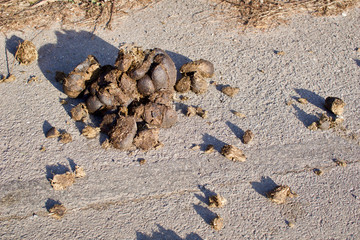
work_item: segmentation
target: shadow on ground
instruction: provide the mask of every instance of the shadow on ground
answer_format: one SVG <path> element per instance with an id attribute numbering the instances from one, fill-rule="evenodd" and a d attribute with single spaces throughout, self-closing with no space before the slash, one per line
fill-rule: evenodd
<path id="1" fill-rule="evenodd" d="M 293 106 L 296 111 L 295 116 L 303 123 L 305 127 L 307 127 L 314 122 L 316 122 L 318 119 L 318 117 L 314 115 L 310 114 L 308 114 L 304 111 L 295 105 L 293 105 Z"/>
<path id="2" fill-rule="evenodd" d="M 215 150 L 221 153 L 221 150 L 224 145 L 226 145 L 226 143 L 220 140 L 213 136 L 206 133 L 205 133 L 202 138 L 204 143 L 201 147 L 202 149 L 200 150 L 205 150 L 206 146 L 211 145 L 213 145 Z"/>
<path id="3" fill-rule="evenodd" d="M 324 105 L 325 103 L 325 99 L 317 94 L 311 91 L 304 89 L 295 89 L 296 93 L 300 95 L 300 98 L 304 98 L 307 99 L 308 102 L 321 109 L 325 111 L 326 110 Z M 296 101 L 297 99 L 299 99 L 294 97 Z"/>
<path id="4" fill-rule="evenodd" d="M 172 230 L 166 229 L 160 225 L 158 224 L 157 223 L 158 231 L 154 231 L 151 235 L 147 235 L 143 233 L 139 232 L 136 232 L 136 239 L 139 240 L 202 240 L 202 239 L 199 235 L 195 233 L 191 233 L 189 234 L 184 238 L 182 238 Z"/>
<path id="5" fill-rule="evenodd" d="M 204 185 L 198 185 L 199 190 L 200 189 L 203 194 L 203 196 L 199 194 L 195 194 L 195 197 L 199 199 L 202 202 L 208 205 L 209 203 L 209 197 L 217 195 L 216 194 L 216 193 L 205 187 L 207 186 Z"/>
<path id="6" fill-rule="evenodd" d="M 256 192 L 265 197 L 268 192 L 272 190 L 278 186 L 270 177 L 266 177 L 262 176 L 259 182 L 251 182 L 252 187 Z"/>

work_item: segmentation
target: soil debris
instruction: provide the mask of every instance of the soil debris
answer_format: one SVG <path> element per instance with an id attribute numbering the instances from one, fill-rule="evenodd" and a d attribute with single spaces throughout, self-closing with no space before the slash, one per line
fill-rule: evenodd
<path id="1" fill-rule="evenodd" d="M 94 127 L 87 125 L 82 131 L 82 135 L 88 139 L 92 139 L 98 136 L 100 132 L 100 128 L 98 127 Z"/>
<path id="2" fill-rule="evenodd" d="M 188 98 L 190 97 L 181 95 L 180 98 L 181 101 L 186 101 L 190 99 Z"/>
<path id="3" fill-rule="evenodd" d="M 286 201 L 287 197 L 292 198 L 297 196 L 297 194 L 293 193 L 290 188 L 291 187 L 285 186 L 278 186 L 274 188 L 274 189 L 267 193 L 267 197 L 272 201 L 278 204 L 282 204 L 287 202 Z"/>
<path id="4" fill-rule="evenodd" d="M 75 166 L 75 172 L 74 170 L 75 178 L 82 178 L 86 176 L 86 173 L 83 167 L 79 166 Z"/>
<path id="5" fill-rule="evenodd" d="M 60 102 L 61 105 L 65 105 L 68 104 L 67 100 L 65 99 L 61 99 Z"/>
<path id="6" fill-rule="evenodd" d="M 207 146 L 204 152 L 208 154 L 212 153 L 213 151 L 214 153 L 214 145 L 207 145 Z"/>
<path id="7" fill-rule="evenodd" d="M 43 146 L 42 145 L 40 149 L 38 149 L 42 152 L 45 152 L 46 150 L 47 149 Z"/>
<path id="8" fill-rule="evenodd" d="M 72 186 L 75 181 L 75 174 L 71 172 L 67 172 L 63 174 L 55 174 L 51 180 L 50 183 L 54 190 L 64 190 L 69 187 Z"/>
<path id="9" fill-rule="evenodd" d="M 246 161 L 246 157 L 243 152 L 243 151 L 239 149 L 234 146 L 230 145 L 226 145 L 222 148 L 221 153 L 221 154 L 230 160 L 237 162 L 242 162 Z"/>
<path id="10" fill-rule="evenodd" d="M 212 196 L 209 197 L 209 207 L 215 207 L 220 208 L 227 204 L 227 200 L 219 194 Z"/>
<path id="11" fill-rule="evenodd" d="M 336 158 L 335 162 L 338 166 L 345 167 L 347 166 L 347 162 L 343 160 L 337 159 Z"/>
<path id="12" fill-rule="evenodd" d="M 325 100 L 325 107 L 329 110 L 336 115 L 342 115 L 344 111 L 345 103 L 342 99 L 335 97 L 327 97 Z"/>
<path id="13" fill-rule="evenodd" d="M 46 134 L 46 138 L 56 138 L 60 136 L 60 132 L 54 127 L 52 127 Z"/>
<path id="14" fill-rule="evenodd" d="M 242 119 L 247 117 L 246 116 L 246 115 L 242 113 L 236 111 L 232 111 L 233 114 L 238 117 Z"/>
<path id="15" fill-rule="evenodd" d="M 35 82 L 39 82 L 39 81 L 38 77 L 34 76 L 32 76 L 28 79 L 27 84 L 29 84 Z"/>
<path id="16" fill-rule="evenodd" d="M 71 116 L 73 120 L 78 121 L 86 121 L 86 120 L 88 117 L 88 110 L 85 104 L 83 103 L 81 103 L 72 108 L 70 112 L 71 112 Z"/>
<path id="17" fill-rule="evenodd" d="M 218 214 L 211 222 L 210 224 L 213 229 L 217 231 L 221 230 L 224 226 L 224 222 L 223 218 L 221 218 Z"/>
<path id="18" fill-rule="evenodd" d="M 234 97 L 235 95 L 239 93 L 240 89 L 237 87 L 226 86 L 222 88 L 221 91 L 221 92 L 230 97 Z"/>
<path id="19" fill-rule="evenodd" d="M 285 52 L 283 51 L 274 51 L 276 55 L 280 56 L 284 56 L 285 54 Z"/>
<path id="20" fill-rule="evenodd" d="M 292 222 L 289 222 L 288 220 L 287 225 L 291 228 L 292 228 L 296 225 Z"/>
<path id="21" fill-rule="evenodd" d="M 38 56 L 38 54 L 35 46 L 31 41 L 25 40 L 24 42 L 20 43 L 15 54 L 15 57 L 16 59 L 19 63 L 24 65 L 28 65 L 37 60 Z"/>
<path id="22" fill-rule="evenodd" d="M 309 101 L 305 98 L 298 98 L 297 101 L 302 104 L 307 104 L 308 102 Z"/>
<path id="23" fill-rule="evenodd" d="M 10 74 L 8 77 L 6 77 L 4 76 L 1 80 L 0 78 L 0 83 L 4 83 L 11 82 L 15 81 L 16 79 L 15 75 Z"/>
<path id="24" fill-rule="evenodd" d="M 243 136 L 243 143 L 245 144 L 249 144 L 253 139 L 254 138 L 254 134 L 251 130 L 247 130 L 247 132 L 246 130 Z"/>
<path id="25" fill-rule="evenodd" d="M 60 139 L 59 141 L 64 144 L 72 142 L 72 138 L 71 134 L 67 133 L 68 132 L 63 132 L 62 134 L 61 132 Z"/>
<path id="26" fill-rule="evenodd" d="M 65 206 L 61 204 L 55 204 L 55 205 L 51 207 L 48 211 L 50 216 L 58 220 L 59 220 L 65 215 L 66 211 L 67 211 Z"/>
<path id="27" fill-rule="evenodd" d="M 313 172 L 317 175 L 319 175 L 317 176 L 323 175 L 323 171 L 321 169 L 315 168 L 314 167 Z"/>
<path id="28" fill-rule="evenodd" d="M 318 125 L 317 122 L 315 122 L 311 123 L 307 128 L 310 130 L 315 131 L 318 129 Z"/>

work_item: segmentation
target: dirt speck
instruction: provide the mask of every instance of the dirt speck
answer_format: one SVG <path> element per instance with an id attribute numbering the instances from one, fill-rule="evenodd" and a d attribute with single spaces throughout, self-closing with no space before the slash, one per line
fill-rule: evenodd
<path id="1" fill-rule="evenodd" d="M 38 78 L 39 77 L 33 76 L 32 76 L 28 79 L 27 84 L 29 84 L 35 82 L 40 82 Z"/>
<path id="2" fill-rule="evenodd" d="M 223 218 L 219 217 L 221 216 L 216 216 L 211 222 L 210 224 L 213 229 L 217 231 L 221 230 L 224 226 L 224 222 Z"/>
<path id="3" fill-rule="evenodd" d="M 240 112 L 236 111 L 232 111 L 233 114 L 238 117 L 242 119 L 247 117 L 246 116 L 246 115 Z"/>
<path id="4" fill-rule="evenodd" d="M 201 107 L 197 107 L 196 110 L 196 114 L 201 117 L 205 119 L 208 117 L 208 112 L 207 110 L 203 110 Z"/>
<path id="5" fill-rule="evenodd" d="M 296 225 L 292 222 L 289 222 L 288 220 L 287 225 L 291 228 L 292 228 Z"/>
<path id="6" fill-rule="evenodd" d="M 47 211 L 49 211 L 49 215 L 54 218 L 58 220 L 59 220 L 65 215 L 66 211 L 66 207 L 64 205 L 60 204 L 56 204 Z"/>
<path id="7" fill-rule="evenodd" d="M 97 137 L 100 132 L 100 128 L 98 127 L 93 127 L 88 125 L 88 126 L 85 127 L 82 131 L 82 135 L 85 137 L 89 139 L 93 139 L 93 138 Z"/>
<path id="8" fill-rule="evenodd" d="M 245 144 L 249 144 L 253 139 L 254 138 L 254 134 L 251 130 L 247 130 L 247 132 L 246 130 L 243 136 L 243 143 Z"/>
<path id="9" fill-rule="evenodd" d="M 220 208 L 227 204 L 227 200 L 222 196 L 219 194 L 212 196 L 209 197 L 209 207 L 215 207 Z"/>
<path id="10" fill-rule="evenodd" d="M 243 152 L 243 151 L 239 149 L 234 146 L 230 145 L 226 145 L 222 148 L 221 153 L 223 155 L 230 160 L 237 162 L 242 162 L 246 161 L 246 157 Z"/>
<path id="11" fill-rule="evenodd" d="M 112 145 L 111 144 L 109 140 L 110 139 L 106 139 L 101 145 L 102 148 L 108 150 L 106 149 L 110 149 Z"/>
<path id="12" fill-rule="evenodd" d="M 325 100 L 325 107 L 329 110 L 336 115 L 342 115 L 344 111 L 345 103 L 342 99 L 335 97 L 327 97 Z"/>
<path id="13" fill-rule="evenodd" d="M 67 133 L 68 132 L 63 132 L 62 134 L 61 132 L 60 139 L 59 141 L 64 144 L 72 142 L 72 138 L 71 134 Z"/>
<path id="14" fill-rule="evenodd" d="M 63 174 L 55 174 L 51 180 L 50 182 L 54 190 L 64 190 L 72 185 L 75 181 L 75 174 L 71 172 L 67 172 Z"/>
<path id="15" fill-rule="evenodd" d="M 274 51 L 276 55 L 280 56 L 284 56 L 285 54 L 285 52 L 283 51 Z"/>
<path id="16" fill-rule="evenodd" d="M 278 186 L 275 188 L 267 193 L 267 197 L 272 201 L 278 204 L 282 204 L 285 203 L 288 197 L 291 198 L 295 197 L 298 195 L 291 191 L 290 187 L 286 186 Z"/>
<path id="17" fill-rule="evenodd" d="M 199 150 L 200 149 L 200 145 L 195 144 L 195 146 L 194 144 L 191 148 L 191 150 Z"/>
<path id="18" fill-rule="evenodd" d="M 237 93 L 238 94 L 240 89 L 236 87 L 226 86 L 222 88 L 221 91 L 221 92 L 230 97 L 234 97 Z"/>
<path id="19" fill-rule="evenodd" d="M 38 54 L 35 46 L 31 41 L 25 40 L 24 42 L 20 43 L 15 54 L 15 57 L 16 59 L 19 63 L 24 65 L 28 65 L 37 60 L 38 56 Z"/>
<path id="20" fill-rule="evenodd" d="M 317 176 L 323 175 L 323 171 L 321 169 L 315 168 L 314 167 L 313 172 L 317 175 L 319 175 Z"/>
<path id="21" fill-rule="evenodd" d="M 61 105 L 65 105 L 68 104 L 67 100 L 66 99 L 62 99 L 59 101 Z"/>
<path id="22" fill-rule="evenodd" d="M 40 150 L 39 148 L 40 152 L 45 152 L 46 150 L 47 149 L 43 146 L 41 146 Z"/>
<path id="23" fill-rule="evenodd" d="M 347 166 L 347 162 L 344 160 L 336 159 L 335 162 L 338 166 L 345 167 Z"/>
<path id="24" fill-rule="evenodd" d="M 142 165 L 146 164 L 146 159 L 142 158 L 138 160 L 139 164 Z"/>
<path id="25" fill-rule="evenodd" d="M 286 103 L 287 106 L 290 106 L 294 103 L 293 100 L 288 100 Z"/>
<path id="26" fill-rule="evenodd" d="M 46 134 L 46 138 L 56 138 L 60 136 L 60 132 L 54 127 L 52 127 Z"/>

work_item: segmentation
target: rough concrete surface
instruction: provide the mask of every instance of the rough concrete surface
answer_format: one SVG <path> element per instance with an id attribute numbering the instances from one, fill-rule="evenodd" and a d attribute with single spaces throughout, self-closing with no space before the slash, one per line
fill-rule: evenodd
<path id="1" fill-rule="evenodd" d="M 90 29 L 63 29 L 56 24 L 49 29 L 8 33 L 0 36 L 0 70 L 5 76 L 13 61 L 18 39 L 32 40 L 38 50 L 39 60 L 28 66 L 14 65 L 13 72 L 17 81 L 0 84 L 0 152 L 0 239 L 256 239 L 360 239 L 360 152 L 359 139 L 353 138 L 360 135 L 360 51 L 360 10 L 356 9 L 336 17 L 297 16 L 286 25 L 262 32 L 242 31 L 235 28 L 218 13 L 214 15 L 210 1 L 163 1 L 143 10 L 132 13 L 114 22 L 112 31 L 99 28 L 92 35 Z M 80 135 L 85 125 L 71 121 L 70 109 L 80 101 L 70 99 L 68 105 L 61 105 L 59 100 L 66 97 L 60 84 L 55 81 L 55 71 L 69 72 L 90 54 L 95 55 L 101 64 L 114 64 L 119 44 L 135 42 L 145 48 L 159 47 L 168 51 L 178 69 L 183 63 L 202 58 L 214 62 L 216 86 L 211 85 L 205 95 L 185 94 L 191 99 L 176 103 L 179 120 L 174 127 L 160 131 L 160 141 L 164 143 L 164 148 L 147 152 L 135 151 L 133 155 L 115 149 L 103 150 L 100 145 L 105 135 L 89 140 Z M 327 96 L 340 97 L 347 103 L 344 114 L 346 131 L 310 131 L 307 127 L 326 111 L 323 105 Z M 62 192 L 53 190 L 47 178 L 53 173 L 64 172 L 75 165 L 83 166 L 87 175 Z M 266 199 L 265 193 L 278 185 L 286 185 L 299 195 L 281 206 Z M 218 153 L 225 144 L 231 144 L 243 150 L 247 158 L 246 162 L 232 162 Z M 45 139 L 45 133 L 53 126 L 73 134 L 73 142 L 66 144 L 59 143 L 56 139 Z M 229 201 L 223 208 L 207 208 L 207 197 L 217 192 Z M 68 209 L 61 221 L 49 217 L 47 209 L 55 203 L 61 203 Z M 184 115 L 187 105 L 199 106 L 209 112 L 207 120 L 196 116 L 189 118 Z M 240 88 L 239 93 L 231 98 L 220 92 L 222 84 Z M 217 214 L 224 218 L 224 229 L 214 231 L 209 224 Z M 249 129 L 256 135 L 248 146 L 241 142 L 243 133 Z M 346 167 L 337 166 L 333 159 L 342 159 L 348 162 Z M 210 143 L 217 150 L 207 155 L 203 152 Z M 242 119 L 234 115 L 231 110 L 244 113 L 247 117 Z M 313 172 L 313 168 L 321 168 L 324 173 L 320 177 Z M 33 75 L 39 78 L 39 82 L 25 83 Z M 308 104 L 297 103 L 296 98 L 307 98 Z M 194 144 L 200 144 L 200 150 L 190 150 Z M 139 158 L 147 159 L 143 166 L 138 163 Z M 275 51 L 283 51 L 285 55 L 276 55 Z M 293 98 L 293 105 L 285 104 Z M 43 145 L 46 151 L 39 151 Z"/>

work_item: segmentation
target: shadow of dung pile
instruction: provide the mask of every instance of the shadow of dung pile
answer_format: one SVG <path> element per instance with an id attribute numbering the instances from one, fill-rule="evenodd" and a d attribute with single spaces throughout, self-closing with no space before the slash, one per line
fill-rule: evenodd
<path id="1" fill-rule="evenodd" d="M 261 178 L 260 182 L 251 182 L 252 187 L 256 192 L 265 197 L 268 192 L 272 190 L 278 186 L 270 177 L 261 177 Z"/>
<path id="2" fill-rule="evenodd" d="M 139 240 L 202 240 L 202 239 L 199 235 L 195 233 L 191 233 L 187 235 L 185 239 L 182 238 L 172 230 L 166 229 L 161 226 L 162 225 L 157 224 L 157 226 L 159 230 L 158 231 L 154 231 L 151 236 L 147 235 L 143 233 L 139 232 L 136 233 L 136 239 Z"/>
<path id="3" fill-rule="evenodd" d="M 311 91 L 304 89 L 295 89 L 296 93 L 300 95 L 301 98 L 303 98 L 307 99 L 308 102 L 319 108 L 323 110 L 326 110 L 324 105 L 325 103 L 325 99 L 317 94 Z"/>

